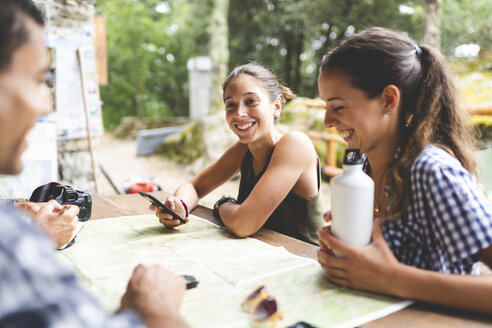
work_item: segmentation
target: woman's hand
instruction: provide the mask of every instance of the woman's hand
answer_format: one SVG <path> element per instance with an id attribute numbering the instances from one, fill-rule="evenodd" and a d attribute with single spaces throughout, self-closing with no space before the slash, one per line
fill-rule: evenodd
<path id="1" fill-rule="evenodd" d="M 328 225 L 318 230 L 318 236 L 320 236 L 320 231 L 324 229 L 332 229 L 330 228 L 332 216 L 331 215 L 331 211 L 328 211 L 324 213 L 323 218 Z M 318 241 L 319 242 L 320 250 L 328 254 L 333 255 L 334 255 L 332 251 L 328 248 L 328 246 L 325 242 L 325 241 L 321 239 L 321 236 Z M 331 230 L 327 230 L 330 231 L 331 234 Z M 319 254 L 318 257 L 319 259 Z"/>
<path id="2" fill-rule="evenodd" d="M 177 219 L 173 219 L 171 215 L 162 211 L 155 205 L 151 204 L 149 207 L 151 210 L 156 211 L 156 215 L 159 219 L 159 222 L 167 228 L 174 228 L 183 224 Z M 186 216 L 186 211 L 180 199 L 172 195 L 169 195 L 164 203 L 164 204 L 188 222 L 190 220 Z"/>
<path id="3" fill-rule="evenodd" d="M 329 280 L 334 283 L 341 286 L 374 292 L 388 294 L 392 294 L 393 279 L 395 279 L 395 273 L 401 266 L 392 253 L 382 235 L 379 218 L 374 221 L 372 236 L 372 243 L 364 247 L 353 247 L 346 244 L 334 237 L 331 233 L 331 226 L 326 226 L 318 230 L 320 248 L 317 253 L 319 262 L 323 268 Z M 333 253 L 333 249 L 343 255 L 343 258 L 336 257 Z M 328 222 L 332 217 L 327 212 L 324 217 Z"/>

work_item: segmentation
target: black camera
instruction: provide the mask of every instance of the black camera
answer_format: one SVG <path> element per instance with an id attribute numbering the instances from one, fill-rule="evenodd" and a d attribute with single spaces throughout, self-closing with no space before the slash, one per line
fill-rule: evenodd
<path id="1" fill-rule="evenodd" d="M 79 190 L 74 190 L 71 186 L 58 184 L 60 183 L 53 182 L 37 187 L 33 192 L 29 200 L 33 202 L 46 202 L 52 199 L 56 200 L 60 205 L 75 205 L 79 207 L 79 213 L 78 215 L 79 221 L 88 221 L 90 218 L 92 210 L 92 198 L 89 194 Z"/>

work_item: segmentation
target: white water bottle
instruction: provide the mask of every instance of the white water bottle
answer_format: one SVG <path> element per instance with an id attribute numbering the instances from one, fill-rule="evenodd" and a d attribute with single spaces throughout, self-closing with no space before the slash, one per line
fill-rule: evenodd
<path id="1" fill-rule="evenodd" d="M 346 149 L 343 164 L 343 172 L 334 178 L 331 184 L 332 188 L 331 213 L 332 217 L 331 230 L 334 236 L 348 245 L 360 247 L 370 244 L 373 222 L 374 194 L 374 181 L 362 171 L 363 159 L 359 149 Z M 338 257 L 342 254 L 335 252 Z"/>

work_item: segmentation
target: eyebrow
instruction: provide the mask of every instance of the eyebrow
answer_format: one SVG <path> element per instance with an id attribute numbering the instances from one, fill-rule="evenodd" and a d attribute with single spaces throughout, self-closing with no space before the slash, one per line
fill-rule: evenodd
<path id="1" fill-rule="evenodd" d="M 345 100 L 343 98 L 337 97 L 333 97 L 329 98 L 326 100 L 327 102 L 337 100 Z"/>
<path id="2" fill-rule="evenodd" d="M 245 93 L 241 96 L 252 95 L 250 94 L 257 95 L 257 93 L 255 92 L 247 92 Z M 227 96 L 229 97 L 224 98 L 224 102 L 225 101 L 230 98 L 232 98 L 232 96 Z"/>

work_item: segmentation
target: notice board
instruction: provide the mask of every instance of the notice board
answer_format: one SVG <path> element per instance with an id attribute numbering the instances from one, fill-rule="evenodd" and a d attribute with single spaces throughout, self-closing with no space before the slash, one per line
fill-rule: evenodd
<path id="1" fill-rule="evenodd" d="M 53 86 L 55 111 L 47 120 L 54 121 L 57 126 L 58 139 L 65 140 L 87 138 L 86 110 L 87 106 L 91 136 L 98 136 L 102 134 L 103 128 L 101 110 L 101 104 L 96 70 L 95 53 L 93 42 L 93 33 L 91 29 L 85 28 L 51 28 L 46 31 L 47 44 L 50 49 L 52 60 L 51 64 L 55 82 Z"/>

